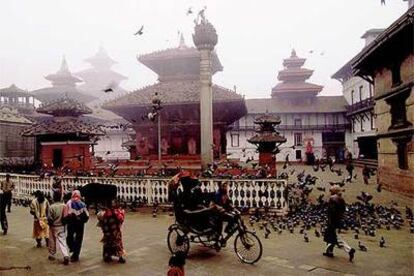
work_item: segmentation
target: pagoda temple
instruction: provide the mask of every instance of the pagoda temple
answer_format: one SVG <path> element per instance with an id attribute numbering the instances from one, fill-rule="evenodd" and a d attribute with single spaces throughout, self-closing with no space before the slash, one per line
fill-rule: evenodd
<path id="1" fill-rule="evenodd" d="M 92 96 L 82 93 L 77 87 L 77 83 L 83 82 L 82 80 L 74 76 L 70 71 L 65 57 L 63 57 L 60 69 L 56 73 L 48 75 L 44 78 L 51 82 L 52 86 L 32 91 L 33 95 L 42 102 L 46 102 L 53 101 L 57 99 L 61 98 L 66 95 L 81 102 L 89 102 L 96 98 Z"/>
<path id="2" fill-rule="evenodd" d="M 136 151 L 139 156 L 148 159 L 153 159 L 157 157 L 158 146 L 157 139 L 158 133 L 156 124 L 148 120 L 142 120 L 147 116 L 155 94 L 161 100 L 162 108 L 159 117 L 161 121 L 161 148 L 163 159 L 173 155 L 183 158 L 200 159 L 200 92 L 201 88 L 200 77 L 200 53 L 195 47 L 188 47 L 185 43 L 182 35 L 177 48 L 171 48 L 139 56 L 137 60 L 158 74 L 158 83 L 137 90 L 129 94 L 113 100 L 103 105 L 103 108 L 110 110 L 131 122 L 136 132 Z M 226 132 L 228 126 L 246 114 L 246 109 L 243 97 L 231 90 L 212 84 L 213 102 L 213 144 L 214 156 L 217 158 L 226 152 Z M 217 54 L 213 51 L 211 55 L 211 73 L 215 74 L 223 69 Z"/>
<path id="3" fill-rule="evenodd" d="M 302 101 L 304 98 L 308 99 L 317 96 L 319 92 L 323 89 L 323 86 L 317 85 L 305 81 L 313 75 L 313 71 L 302 67 L 307 59 L 303 58 L 299 58 L 297 55 L 295 50 L 293 48 L 290 58 L 284 59 L 283 63 L 284 69 L 278 72 L 278 78 L 279 82 L 272 90 L 272 98 L 287 99 L 298 99 Z"/>
<path id="4" fill-rule="evenodd" d="M 98 137 L 106 134 L 99 127 L 82 119 L 82 115 L 87 114 L 91 114 L 92 110 L 85 105 L 71 98 L 64 96 L 64 97 L 41 105 L 36 111 L 40 113 L 54 116 L 43 119 L 41 122 L 34 124 L 22 132 L 22 136 L 36 137 L 36 159 L 47 168 L 57 169 L 62 167 L 74 170 L 86 170 L 92 168 L 92 158 L 91 147 L 96 141 Z"/>
<path id="5" fill-rule="evenodd" d="M 109 87 L 116 93 L 122 92 L 126 92 L 123 88 L 119 86 L 121 82 L 127 79 L 127 77 L 111 69 L 117 62 L 110 57 L 107 52 L 103 47 L 100 47 L 97 53 L 93 56 L 84 60 L 91 65 L 91 68 L 86 69 L 75 73 L 75 75 L 81 78 L 84 82 L 83 84 L 79 85 L 79 89 L 84 93 L 90 96 L 98 98 L 100 102 L 113 98 L 113 93 L 104 93 L 103 90 Z"/>
<path id="6" fill-rule="evenodd" d="M 279 134 L 276 128 L 281 122 L 280 116 L 274 116 L 267 114 L 255 118 L 254 124 L 259 125 L 259 129 L 257 130 L 257 134 L 248 140 L 249 143 L 256 145 L 257 149 L 259 153 L 259 165 L 269 167 L 271 175 L 276 175 L 276 154 L 279 153 L 279 146 L 287 141 L 287 139 Z"/>

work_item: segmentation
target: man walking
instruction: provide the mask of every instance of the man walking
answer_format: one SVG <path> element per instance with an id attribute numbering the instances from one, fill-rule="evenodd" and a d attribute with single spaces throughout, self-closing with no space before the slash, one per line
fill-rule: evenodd
<path id="1" fill-rule="evenodd" d="M 69 265 L 69 257 L 68 248 L 66 242 L 66 236 L 65 225 L 67 214 L 67 206 L 61 201 L 62 197 L 60 193 L 56 191 L 53 195 L 53 199 L 54 203 L 50 207 L 47 214 L 47 218 L 50 229 L 49 230 L 49 241 L 48 245 L 49 251 L 49 260 L 54 261 L 57 250 L 57 244 L 60 251 L 63 256 L 64 260 L 63 261 L 64 265 Z"/>
<path id="2" fill-rule="evenodd" d="M 0 221 L 1 227 L 3 231 L 3 235 L 7 235 L 8 227 L 6 212 L 6 201 L 4 196 L 4 192 L 1 186 L 0 189 Z"/>
<path id="3" fill-rule="evenodd" d="M 81 194 L 79 190 L 72 191 L 72 196 L 70 200 L 66 204 L 68 211 L 67 239 L 67 244 L 71 253 L 72 253 L 70 260 L 73 262 L 79 261 L 79 257 L 83 240 L 84 230 L 84 224 L 89 220 L 89 214 L 87 209 L 85 203 L 81 201 Z"/>
<path id="4" fill-rule="evenodd" d="M 15 187 L 14 183 L 10 180 L 10 174 L 6 174 L 6 178 L 4 182 L 3 180 L 1 183 L 1 190 L 3 191 L 3 195 L 5 202 L 6 208 L 7 206 L 7 210 L 10 214 L 11 210 L 12 192 L 13 191 Z"/>
<path id="5" fill-rule="evenodd" d="M 341 221 L 346 208 L 344 199 L 342 198 L 341 189 L 338 185 L 333 185 L 330 189 L 331 196 L 328 203 L 328 222 L 326 232 L 325 230 L 324 240 L 327 244 L 326 250 L 322 255 L 329 257 L 334 257 L 333 251 L 336 244 L 339 247 L 344 249 L 349 255 L 349 261 L 352 262 L 354 258 L 355 253 L 355 249 L 351 248 L 342 238 L 337 236 L 337 229 L 341 229 Z"/>

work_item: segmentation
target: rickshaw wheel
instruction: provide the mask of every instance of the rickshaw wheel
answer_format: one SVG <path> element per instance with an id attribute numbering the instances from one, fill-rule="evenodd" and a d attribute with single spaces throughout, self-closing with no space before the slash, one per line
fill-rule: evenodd
<path id="1" fill-rule="evenodd" d="M 182 252 L 186 255 L 188 254 L 190 246 L 190 242 L 188 237 L 187 234 L 177 227 L 170 227 L 169 232 L 167 238 L 168 247 L 171 253 L 174 254 L 178 252 Z"/>
<path id="2" fill-rule="evenodd" d="M 243 263 L 252 264 L 256 262 L 261 258 L 263 249 L 262 244 L 259 238 L 252 232 L 247 231 L 243 233 L 239 233 L 236 237 L 234 243 L 234 248 L 235 252 L 238 257 Z"/>

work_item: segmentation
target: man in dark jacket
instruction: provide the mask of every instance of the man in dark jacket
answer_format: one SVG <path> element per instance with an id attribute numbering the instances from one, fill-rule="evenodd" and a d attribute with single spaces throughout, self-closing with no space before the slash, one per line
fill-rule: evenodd
<path id="1" fill-rule="evenodd" d="M 326 250 L 322 255 L 329 257 L 333 257 L 333 251 L 336 244 L 339 247 L 344 249 L 349 255 L 349 259 L 352 263 L 355 253 L 355 249 L 351 248 L 342 238 L 337 236 L 337 229 L 341 229 L 341 224 L 342 218 L 346 208 L 345 202 L 342 196 L 340 186 L 335 185 L 330 188 L 331 196 L 328 203 L 328 222 L 326 232 L 325 230 L 324 240 L 327 244 Z"/>

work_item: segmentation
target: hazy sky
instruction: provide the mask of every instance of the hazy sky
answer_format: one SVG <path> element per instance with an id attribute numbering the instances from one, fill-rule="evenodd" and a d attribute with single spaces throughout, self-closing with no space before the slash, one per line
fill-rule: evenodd
<path id="1" fill-rule="evenodd" d="M 331 79 L 331 75 L 360 50 L 365 42 L 359 37 L 369 28 L 385 28 L 406 11 L 408 3 L 401 0 L 387 0 L 387 5 L 382 7 L 379 0 L 194 0 L 0 0 L 0 88 L 14 83 L 24 89 L 31 90 L 48 86 L 49 82 L 42 77 L 58 70 L 63 53 L 65 54 L 72 72 L 88 68 L 83 59 L 94 55 L 100 45 L 104 46 L 112 57 L 120 63 L 112 68 L 130 78 L 121 84 L 126 89 L 131 90 L 156 82 L 156 75 L 135 59 L 137 55 L 171 47 L 176 47 L 178 43 L 178 29 L 184 33 L 187 45 L 192 45 L 193 16 L 185 16 L 189 6 L 197 10 L 207 5 L 206 15 L 217 29 L 219 40 L 216 49 L 225 70 L 216 74 L 213 79 L 215 83 L 230 88 L 236 85 L 238 91 L 249 98 L 268 97 L 271 89 L 277 82 L 277 72 L 282 69 L 282 60 L 290 55 L 291 47 L 295 48 L 299 56 L 307 58 L 306 67 L 315 71 L 311 81 L 325 86 L 323 94 L 337 94 L 342 91 L 339 82 Z M 138 38 L 132 34 L 144 23 L 144 35 Z"/>

